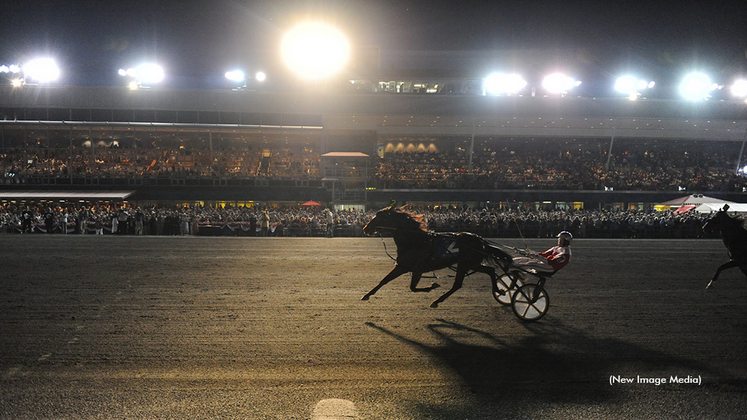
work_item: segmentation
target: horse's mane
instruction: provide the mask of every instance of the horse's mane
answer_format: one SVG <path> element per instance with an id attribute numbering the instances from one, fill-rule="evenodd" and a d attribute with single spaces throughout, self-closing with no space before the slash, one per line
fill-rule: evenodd
<path id="1" fill-rule="evenodd" d="M 424 232 L 428 232 L 427 226 L 423 215 L 412 212 L 412 211 L 394 207 L 390 207 L 392 213 L 398 217 L 401 217 L 404 223 L 408 229 L 419 230 Z"/>

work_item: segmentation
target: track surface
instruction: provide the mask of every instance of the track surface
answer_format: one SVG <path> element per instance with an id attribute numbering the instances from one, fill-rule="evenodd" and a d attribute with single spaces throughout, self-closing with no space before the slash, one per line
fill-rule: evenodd
<path id="1" fill-rule="evenodd" d="M 546 284 L 551 301 L 549 314 L 536 324 L 524 324 L 492 298 L 488 278 L 480 273 L 466 279 L 464 287 L 435 310 L 428 305 L 452 284 L 449 270 L 438 272 L 441 288 L 427 294 L 408 292 L 409 279 L 404 277 L 387 285 L 367 302 L 358 300 L 393 267 L 379 239 L 148 237 L 2 235 L 0 297 L 0 419 L 149 418 L 346 419 L 647 418 L 739 419 L 747 417 L 747 280 L 737 271 L 726 271 L 712 291 L 703 289 L 716 267 L 727 259 L 722 243 L 712 240 L 575 240 L 573 263 Z M 541 250 L 555 244 L 551 239 L 528 241 L 531 248 Z M 699 379 L 702 384 L 670 384 L 674 377 Z M 666 378 L 660 385 L 638 383 L 637 378 Z M 633 383 L 611 383 L 611 377 L 632 378 Z"/>

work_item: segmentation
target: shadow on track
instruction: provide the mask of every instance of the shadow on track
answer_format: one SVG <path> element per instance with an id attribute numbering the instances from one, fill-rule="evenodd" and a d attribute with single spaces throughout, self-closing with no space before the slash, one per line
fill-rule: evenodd
<path id="1" fill-rule="evenodd" d="M 550 406 L 567 405 L 592 407 L 609 404 L 622 404 L 637 397 L 633 395 L 663 389 L 650 385 L 627 386 L 618 384 L 610 385 L 610 375 L 660 377 L 675 375 L 701 375 L 711 377 L 723 377 L 727 375 L 701 362 L 674 357 L 617 339 L 596 339 L 549 316 L 543 323 L 526 325 L 529 335 L 519 340 L 508 341 L 487 332 L 442 319 L 425 327 L 442 342 L 437 345 L 429 345 L 408 338 L 369 321 L 368 326 L 433 357 L 439 365 L 452 372 L 468 391 L 468 396 L 460 408 L 444 404 L 417 407 L 424 418 L 481 418 L 475 407 L 494 407 L 499 418 L 533 418 L 544 413 Z M 468 344 L 464 341 L 478 341 L 485 344 Z M 736 384 L 739 389 L 745 384 Z"/>

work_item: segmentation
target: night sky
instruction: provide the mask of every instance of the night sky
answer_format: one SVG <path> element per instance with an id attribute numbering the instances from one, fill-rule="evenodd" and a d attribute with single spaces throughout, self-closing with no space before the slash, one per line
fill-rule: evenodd
<path id="1" fill-rule="evenodd" d="M 55 57 L 63 71 L 63 84 L 84 85 L 122 85 L 116 74 L 118 68 L 131 67 L 144 60 L 158 61 L 166 70 L 173 87 L 211 87 L 223 82 L 223 72 L 233 66 L 274 71 L 282 33 L 301 18 L 317 18 L 339 26 L 354 47 L 380 47 L 384 66 L 433 67 L 432 63 L 412 61 L 405 64 L 389 63 L 386 54 L 419 51 L 502 51 L 515 60 L 510 65 L 520 70 L 527 56 L 536 68 L 536 61 L 547 57 L 549 69 L 552 63 L 565 63 L 585 80 L 610 78 L 629 69 L 641 69 L 647 78 L 673 77 L 691 69 L 704 69 L 727 84 L 735 76 L 747 76 L 747 6 L 744 1 L 649 1 L 645 2 L 563 1 L 416 1 L 412 0 L 346 1 L 123 1 L 0 1 L 0 64 L 18 63 L 43 53 Z"/>

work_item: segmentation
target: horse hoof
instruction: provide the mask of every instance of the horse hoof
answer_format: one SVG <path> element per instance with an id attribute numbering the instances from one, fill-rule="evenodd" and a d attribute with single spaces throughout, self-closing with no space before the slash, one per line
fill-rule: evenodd
<path id="1" fill-rule="evenodd" d="M 431 290 L 434 289 L 439 288 L 440 286 L 440 284 L 434 282 L 431 286 Z"/>
<path id="2" fill-rule="evenodd" d="M 369 299 L 369 295 L 365 295 L 360 299 L 363 301 L 368 301 Z"/>
<path id="3" fill-rule="evenodd" d="M 432 308 L 437 308 L 438 306 L 438 302 L 434 302 L 429 306 Z"/>

